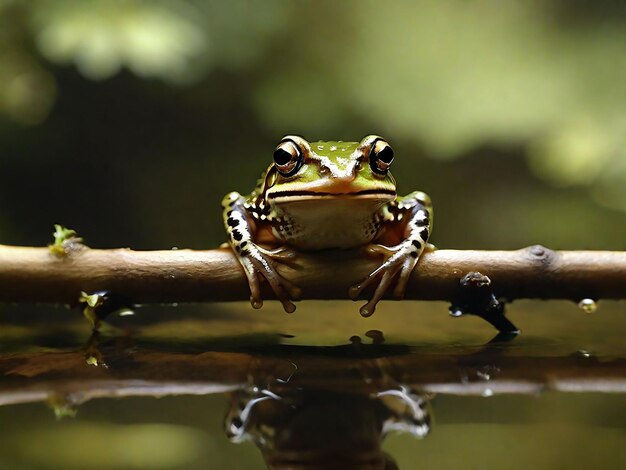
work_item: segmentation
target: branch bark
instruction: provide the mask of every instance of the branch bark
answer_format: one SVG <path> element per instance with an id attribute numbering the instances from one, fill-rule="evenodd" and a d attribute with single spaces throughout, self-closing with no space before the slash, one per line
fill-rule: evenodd
<path id="1" fill-rule="evenodd" d="M 99 250 L 80 246 L 63 257 L 55 256 L 47 248 L 0 246 L 0 301 L 23 302 L 46 302 L 76 304 L 81 291 L 89 293 L 106 290 L 130 299 L 134 303 L 153 303 L 246 300 L 250 294 L 243 273 L 234 256 L 228 249 L 206 250 L 135 251 L 128 249 Z M 621 299 L 626 297 L 626 252 L 590 251 L 553 251 L 538 245 L 514 251 L 439 250 L 424 254 L 407 287 L 406 299 L 425 300 L 449 300 L 459 295 L 461 278 L 470 272 L 479 272 L 491 278 L 492 293 L 510 300 L 522 298 L 545 299 Z M 303 289 L 303 299 L 346 299 L 348 287 L 372 271 L 380 261 L 365 258 L 358 251 L 342 250 L 301 254 L 292 266 L 281 266 L 279 271 Z M 273 299 L 272 292 L 266 288 L 264 298 Z"/>

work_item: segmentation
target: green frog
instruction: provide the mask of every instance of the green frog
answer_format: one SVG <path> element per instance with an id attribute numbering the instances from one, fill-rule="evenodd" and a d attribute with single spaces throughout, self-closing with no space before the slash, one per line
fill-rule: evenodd
<path id="1" fill-rule="evenodd" d="M 264 173 L 253 191 L 247 196 L 234 192 L 227 194 L 222 201 L 224 222 L 231 246 L 246 275 L 251 294 L 251 303 L 254 308 L 261 308 L 260 276 L 266 280 L 288 314 L 296 310 L 292 301 L 300 298 L 301 290 L 278 272 L 276 266 L 293 258 L 299 250 L 366 247 L 367 253 L 384 258 L 381 265 L 347 291 L 351 299 L 356 300 L 365 288 L 375 285 L 371 299 L 359 309 L 362 316 L 372 316 L 379 301 L 392 286 L 394 298 L 402 298 L 410 275 L 424 250 L 430 247 L 428 240 L 432 229 L 433 211 L 430 198 L 425 193 L 417 191 L 403 197 L 397 197 L 395 180 L 389 170 L 394 158 L 393 148 L 382 138 L 371 134 L 359 142 L 327 141 L 309 142 L 300 136 L 290 135 L 282 139 L 273 153 L 273 162 Z"/>

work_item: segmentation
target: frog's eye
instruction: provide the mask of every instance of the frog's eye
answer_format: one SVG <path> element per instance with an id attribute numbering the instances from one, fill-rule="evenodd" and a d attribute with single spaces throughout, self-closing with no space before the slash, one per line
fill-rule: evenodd
<path id="1" fill-rule="evenodd" d="M 275 167 L 282 176 L 288 177 L 293 175 L 301 168 L 303 161 L 303 156 L 299 147 L 293 142 L 289 140 L 285 140 L 278 145 L 273 155 Z"/>
<path id="2" fill-rule="evenodd" d="M 385 176 L 394 158 L 394 154 L 393 150 L 388 143 L 382 140 L 378 139 L 374 143 L 369 155 L 371 169 L 376 173 Z"/>

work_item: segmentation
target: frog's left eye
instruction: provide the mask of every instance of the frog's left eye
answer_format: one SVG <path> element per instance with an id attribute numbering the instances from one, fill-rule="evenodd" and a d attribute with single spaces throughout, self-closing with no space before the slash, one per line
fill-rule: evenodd
<path id="1" fill-rule="evenodd" d="M 290 140 L 285 140 L 278 145 L 273 155 L 275 167 L 282 176 L 288 177 L 293 175 L 301 168 L 303 161 L 303 156 L 301 150 L 295 143 Z"/>
<path id="2" fill-rule="evenodd" d="M 382 175 L 386 174 L 394 158 L 394 154 L 393 150 L 388 143 L 379 139 L 374 142 L 373 147 L 370 152 L 370 168 L 376 173 Z"/>

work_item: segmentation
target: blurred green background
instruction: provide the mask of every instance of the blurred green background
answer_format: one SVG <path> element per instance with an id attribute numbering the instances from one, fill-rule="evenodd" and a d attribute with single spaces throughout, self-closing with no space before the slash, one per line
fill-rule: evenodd
<path id="1" fill-rule="evenodd" d="M 219 201 L 227 191 L 250 192 L 282 135 L 296 132 L 311 140 L 358 140 L 370 133 L 382 134 L 396 149 L 393 171 L 402 194 L 418 189 L 428 192 L 435 203 L 434 243 L 443 248 L 513 249 L 538 243 L 557 249 L 626 249 L 626 3 L 619 0 L 585 0 L 297 1 L 282 1 L 0 0 L 0 244 L 46 245 L 56 222 L 76 229 L 91 247 L 211 248 L 225 240 Z M 226 399 L 209 397 L 92 402 L 82 408 L 76 421 L 57 423 L 42 404 L 0 408 L 0 424 L 12 434 L 0 448 L 9 468 L 97 468 L 201 468 L 224 468 L 235 459 L 240 468 L 261 468 L 259 452 L 251 446 L 228 445 L 220 427 Z M 418 444 L 407 436 L 390 436 L 385 446 L 406 469 L 418 460 L 433 468 L 449 468 L 461 458 L 472 468 L 549 468 L 624 464 L 623 421 L 616 422 L 614 410 L 623 408 L 624 396 L 495 397 L 489 400 L 438 397 L 433 435 Z M 268 303 L 259 317 L 242 305 L 202 307 L 203 320 L 159 325 L 168 335 L 218 331 L 210 312 L 227 317 L 234 332 L 252 324 L 295 333 L 298 341 L 341 343 L 375 325 L 393 338 L 395 321 L 407 335 L 427 343 L 464 343 L 468 329 L 476 333 L 470 343 L 486 342 L 493 332 L 478 320 L 456 323 L 445 318 L 444 304 L 420 305 L 420 321 L 415 321 L 414 303 L 384 303 L 373 322 L 365 325 L 351 303 L 303 303 L 288 324 L 278 306 Z M 600 348 L 609 332 L 613 344 L 621 344 L 625 303 L 605 303 L 591 319 L 568 304 L 545 304 L 541 310 L 533 302 L 512 305 L 509 311 L 525 331 L 516 348 L 539 343 L 552 335 L 570 338 L 571 350 Z M 3 306 L 3 332 L 26 317 Z M 478 454 L 487 441 L 494 452 Z"/>
<path id="2" fill-rule="evenodd" d="M 433 241 L 441 247 L 516 248 L 540 242 L 553 248 L 625 249 L 626 223 L 626 3 L 619 1 L 552 0 L 536 1 L 345 2 L 232 1 L 228 2 L 111 0 L 69 1 L 1 0 L 0 5 L 0 243 L 44 245 L 54 222 L 76 228 L 92 247 L 130 246 L 135 248 L 212 247 L 224 240 L 219 207 L 220 196 L 231 190 L 248 192 L 270 160 L 275 143 L 286 133 L 299 133 L 312 140 L 359 140 L 369 132 L 384 135 L 396 149 L 395 173 L 401 194 L 421 188 L 434 199 L 436 219 Z"/>

